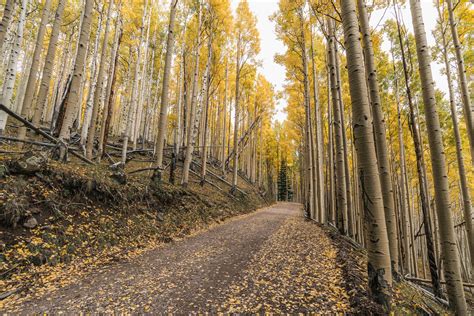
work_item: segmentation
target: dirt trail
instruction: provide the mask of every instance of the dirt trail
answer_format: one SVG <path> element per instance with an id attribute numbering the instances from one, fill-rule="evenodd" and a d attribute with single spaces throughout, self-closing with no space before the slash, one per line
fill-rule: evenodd
<path id="1" fill-rule="evenodd" d="M 344 288 L 343 273 L 337 262 L 335 246 L 320 227 L 303 219 L 300 204 L 280 203 L 251 214 L 235 218 L 196 235 L 154 249 L 129 262 L 110 265 L 97 270 L 83 278 L 79 283 L 72 284 L 48 294 L 37 300 L 27 301 L 13 310 L 28 314 L 43 312 L 56 313 L 62 311 L 70 313 L 119 311 L 126 312 L 176 313 L 233 311 L 238 312 L 280 311 L 289 312 L 330 312 L 345 311 L 349 309 L 349 297 Z"/>

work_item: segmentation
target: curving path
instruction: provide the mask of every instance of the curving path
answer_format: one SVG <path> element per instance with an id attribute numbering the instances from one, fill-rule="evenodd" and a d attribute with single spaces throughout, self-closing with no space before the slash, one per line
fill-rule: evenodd
<path id="1" fill-rule="evenodd" d="M 44 296 L 37 300 L 25 302 L 18 311 L 25 314 L 44 312 L 55 313 L 63 311 L 69 313 L 85 312 L 174 313 L 183 314 L 205 312 L 215 313 L 220 312 L 341 312 L 349 309 L 349 298 L 344 288 L 343 272 L 336 260 L 337 250 L 320 227 L 303 219 L 300 204 L 280 203 L 273 206 L 233 219 L 194 236 L 154 249 L 128 262 L 107 266 L 86 276 L 78 283 L 72 284 Z"/>

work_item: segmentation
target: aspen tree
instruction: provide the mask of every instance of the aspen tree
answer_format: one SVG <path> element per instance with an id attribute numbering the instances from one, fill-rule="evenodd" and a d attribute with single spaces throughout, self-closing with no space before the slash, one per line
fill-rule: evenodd
<path id="1" fill-rule="evenodd" d="M 315 60 L 313 42 L 313 37 L 311 34 L 311 59 L 313 71 L 312 75 L 313 79 L 313 90 L 315 109 L 315 135 L 316 149 L 315 153 L 316 157 L 317 181 L 317 192 L 316 190 L 319 212 L 318 210 L 319 217 L 318 219 L 320 223 L 326 223 L 327 217 L 324 200 L 325 198 L 323 166 L 324 155 L 323 152 L 323 133 L 321 111 L 321 107 L 319 97 L 319 80 Z"/>
<path id="2" fill-rule="evenodd" d="M 35 47 L 29 74 L 27 80 L 25 89 L 25 93 L 22 104 L 21 109 L 21 116 L 25 118 L 29 117 L 29 112 L 33 101 L 34 93 L 36 90 L 36 80 L 38 73 L 38 69 L 40 65 L 40 60 L 44 37 L 46 30 L 46 26 L 48 22 L 49 18 L 51 4 L 52 0 L 46 0 L 44 4 L 42 15 L 37 35 Z M 18 134 L 18 139 L 24 139 L 26 134 L 26 126 L 22 125 L 19 129 Z"/>
<path id="3" fill-rule="evenodd" d="M 17 29 L 13 41 L 12 47 L 9 55 L 9 59 L 3 83 L 2 90 L 2 95 L 0 98 L 0 104 L 4 105 L 8 108 L 11 108 L 13 99 L 13 92 L 18 66 L 18 58 L 20 53 L 24 30 L 26 17 L 26 13 L 29 0 L 21 0 L 20 7 L 20 14 Z M 0 135 L 5 131 L 8 116 L 5 111 L 0 111 Z"/>
<path id="4" fill-rule="evenodd" d="M 237 186 L 239 163 L 239 143 L 238 139 L 239 121 L 241 106 L 241 79 L 247 75 L 249 63 L 253 60 L 260 50 L 259 43 L 259 36 L 256 27 L 256 19 L 251 12 L 247 0 L 241 0 L 237 8 L 237 12 L 235 24 L 236 44 L 236 60 L 235 95 L 235 102 L 234 109 L 235 113 L 234 122 L 234 133 L 233 137 L 234 143 L 233 165 L 232 192 L 236 191 Z"/>
<path id="5" fill-rule="evenodd" d="M 81 27 L 75 61 L 74 68 L 70 85 L 70 91 L 67 96 L 64 105 L 65 112 L 64 113 L 64 120 L 60 128 L 59 138 L 63 141 L 68 141 L 70 137 L 73 122 L 76 117 L 81 101 L 79 98 L 79 90 L 84 72 L 84 67 L 86 58 L 87 46 L 90 36 L 92 18 L 93 0 L 85 0 L 84 12 Z M 60 158 L 63 159 L 66 153 L 65 148 L 61 148 Z"/>
<path id="6" fill-rule="evenodd" d="M 14 9 L 15 0 L 6 0 L 3 12 L 3 16 L 1 21 L 0 22 L 0 56 L 3 56 L 3 52 L 5 40 L 7 33 L 12 17 L 12 16 Z"/>
<path id="7" fill-rule="evenodd" d="M 474 276 L 474 233 L 472 209 L 472 205 L 466 173 L 466 171 L 462 149 L 462 142 L 459 129 L 459 124 L 456 110 L 454 90 L 452 80 L 451 68 L 448 56 L 448 45 L 443 22 L 443 14 L 440 7 L 441 5 L 438 0 L 437 7 L 440 21 L 439 25 L 441 29 L 442 49 L 442 53 L 445 66 L 446 75 L 447 79 L 450 110 L 455 140 L 456 153 L 461 191 L 461 196 L 463 207 L 463 211 L 468 245 L 471 261 L 471 265 L 469 268 L 469 273 L 472 279 Z"/>
<path id="8" fill-rule="evenodd" d="M 333 125 L 335 141 L 336 162 L 335 165 L 337 181 L 336 184 L 336 199 L 337 225 L 341 233 L 346 235 L 348 226 L 348 216 L 346 190 L 346 182 L 344 166 L 344 152 L 342 136 L 342 129 L 344 128 L 341 123 L 341 116 L 342 116 L 340 104 L 340 95 L 338 92 L 338 83 L 336 71 L 336 67 L 334 23 L 329 17 L 328 22 L 329 36 L 327 46 L 328 44 L 328 66 L 330 73 L 331 95 L 333 115 Z"/>
<path id="9" fill-rule="evenodd" d="M 98 154 L 99 161 L 104 156 L 107 143 L 110 125 L 114 111 L 115 88 L 117 80 L 117 76 L 119 57 L 120 56 L 119 51 L 121 45 L 123 33 L 123 29 L 121 13 L 121 1 L 117 9 L 118 14 L 115 25 L 114 45 L 112 49 L 111 64 L 110 63 L 106 91 L 106 96 L 104 100 L 103 119 L 101 126 L 99 137 Z"/>
<path id="10" fill-rule="evenodd" d="M 92 112 L 90 123 L 88 127 L 87 139 L 86 148 L 86 157 L 92 160 L 93 154 L 93 149 L 95 142 L 96 129 L 101 98 L 104 88 L 105 74 L 104 74 L 106 66 L 105 60 L 107 51 L 108 43 L 108 39 L 109 35 L 113 9 L 113 0 L 108 0 L 108 10 L 106 24 L 103 38 L 102 49 L 100 58 L 100 62 L 96 86 L 96 90 L 94 96 Z"/>
<path id="11" fill-rule="evenodd" d="M 224 91 L 223 110 L 222 108 L 223 114 L 223 127 L 222 132 L 223 130 L 222 137 L 222 154 L 221 158 L 222 166 L 222 173 L 225 177 L 226 173 L 226 163 L 225 165 L 226 149 L 225 151 L 226 145 L 227 118 L 228 88 L 229 82 L 228 65 L 228 61 L 226 58 L 225 71 L 225 84 Z"/>
<path id="12" fill-rule="evenodd" d="M 187 187 L 189 180 L 189 171 L 192 160 L 192 155 L 194 149 L 192 145 L 193 139 L 193 125 L 195 124 L 196 116 L 196 108 L 198 105 L 198 92 L 199 88 L 198 86 L 199 68 L 200 50 L 202 42 L 201 40 L 202 14 L 202 6 L 201 1 L 198 1 L 197 16 L 197 27 L 194 57 L 195 62 L 194 66 L 194 70 L 192 86 L 192 94 L 190 97 L 189 119 L 187 123 L 186 147 L 185 154 L 185 158 L 184 162 L 182 179 L 181 183 L 183 187 Z"/>
<path id="13" fill-rule="evenodd" d="M 41 80 L 38 94 L 34 110 L 32 122 L 35 126 L 39 125 L 42 115 L 46 108 L 47 99 L 50 86 L 51 78 L 54 66 L 54 62 L 57 48 L 57 44 L 59 36 L 61 23 L 64 11 L 66 0 L 59 0 L 57 6 L 48 47 L 42 72 Z"/>
<path id="14" fill-rule="evenodd" d="M 401 52 L 402 61 L 405 80 L 406 92 L 409 114 L 409 122 L 411 129 L 416 159 L 416 165 L 418 177 L 419 193 L 419 197 L 423 218 L 425 235 L 430 267 L 430 274 L 432 282 L 433 290 L 436 296 L 441 296 L 441 288 L 438 269 L 435 257 L 435 255 L 432 230 L 430 218 L 429 199 L 427 189 L 427 182 L 425 166 L 425 160 L 423 151 L 423 147 L 421 143 L 422 139 L 417 122 L 410 85 L 410 81 L 407 63 L 405 56 L 404 42 L 401 33 L 400 24 L 398 18 L 397 10 L 395 10 L 397 25 L 397 30 Z M 418 273 L 418 267 L 416 250 L 414 248 L 413 261 L 413 266 L 415 273 Z M 415 248 L 416 244 L 413 240 L 412 247 Z M 414 227 L 411 221 L 409 226 Z M 409 220 L 412 220 L 410 214 Z M 413 206 L 411 210 L 415 209 Z"/>
<path id="15" fill-rule="evenodd" d="M 136 117 L 136 113 L 138 106 L 138 98 L 139 80 L 140 70 L 141 56 L 142 40 L 144 36 L 144 31 L 146 24 L 147 10 L 148 2 L 146 2 L 144 12 L 142 19 L 142 23 L 140 27 L 140 31 L 139 44 L 137 48 L 137 58 L 136 62 L 130 102 L 129 107 L 126 112 L 125 119 L 125 128 L 123 137 L 122 152 L 122 157 L 121 161 L 123 165 L 125 165 L 127 156 L 128 146 L 129 140 L 132 139 L 133 141 L 134 121 Z"/>
<path id="16" fill-rule="evenodd" d="M 206 179 L 207 163 L 207 156 L 208 148 L 207 150 L 208 142 L 207 136 L 208 128 L 209 105 L 211 77 L 210 76 L 210 69 L 212 61 L 213 51 L 212 45 L 213 41 L 213 31 L 211 28 L 208 40 L 208 61 L 207 70 L 206 81 L 203 85 L 205 84 L 206 88 L 204 94 L 204 107 L 203 105 L 204 115 L 203 140 L 202 145 L 201 178 L 200 182 L 201 186 L 205 184 Z"/>
<path id="17" fill-rule="evenodd" d="M 390 254 L 392 265 L 392 271 L 396 277 L 399 271 L 398 252 L 398 246 L 397 223 L 395 213 L 395 208 L 393 195 L 393 191 L 387 145 L 385 121 L 380 98 L 378 85 L 377 72 L 374 60 L 374 52 L 372 44 L 371 34 L 367 9 L 364 0 L 357 0 L 358 10 L 363 43 L 366 73 L 370 98 L 370 103 L 372 111 L 379 172 L 384 204 L 385 217 L 390 249 Z"/>
<path id="18" fill-rule="evenodd" d="M 463 56 L 456 23 L 454 15 L 454 8 L 452 4 L 452 0 L 446 0 L 449 22 L 453 44 L 454 46 L 458 75 L 459 86 L 460 90 L 467 130 L 470 147 L 471 161 L 473 168 L 474 166 L 474 108 L 470 97 Z"/>
<path id="19" fill-rule="evenodd" d="M 154 174 L 154 178 L 159 182 L 161 181 L 163 164 L 163 155 L 165 136 L 167 127 L 169 98 L 169 85 L 171 70 L 172 59 L 174 48 L 174 29 L 176 12 L 177 8 L 178 0 L 170 0 L 170 14 L 167 39 L 165 61 L 163 76 L 160 113 L 158 127 L 158 134 L 156 146 L 156 164 L 157 168 Z"/>
<path id="20" fill-rule="evenodd" d="M 82 121 L 81 139 L 80 142 L 84 150 L 84 153 L 86 153 L 86 145 L 89 128 L 91 121 L 94 104 L 94 98 L 96 94 L 97 90 L 98 76 L 97 66 L 101 64 L 98 56 L 99 54 L 103 24 L 103 11 L 105 8 L 105 4 L 101 4 L 99 11 L 98 22 L 92 54 L 89 62 L 90 74 L 90 80 L 88 80 L 88 93 L 86 101 L 85 111 L 82 114 L 82 105 L 80 108 L 79 119 L 77 120 L 81 121 L 83 115 L 84 117 Z M 83 88 L 85 86 L 86 78 L 84 78 Z M 82 100 L 82 96 L 78 99 Z"/>
<path id="21" fill-rule="evenodd" d="M 369 289 L 374 300 L 389 308 L 390 304 L 392 279 L 390 255 L 383 204 L 383 199 L 379 175 L 373 134 L 372 121 L 368 96 L 362 50 L 359 33 L 359 27 L 356 12 L 356 7 L 353 0 L 341 0 L 341 7 L 342 21 L 344 28 L 344 34 L 347 57 L 347 66 L 349 78 L 350 93 L 352 102 L 353 130 L 357 152 L 358 167 L 361 184 L 361 192 L 363 199 L 364 215 L 367 232 L 368 268 Z"/>
<path id="22" fill-rule="evenodd" d="M 444 266 L 444 273 L 451 308 L 458 314 L 462 315 L 467 314 L 467 306 L 462 283 L 460 267 L 460 259 L 455 236 L 453 222 L 450 207 L 449 185 L 447 175 L 444 148 L 437 107 L 434 91 L 434 84 L 431 69 L 431 63 L 423 21 L 421 6 L 419 0 L 410 0 L 410 8 L 411 12 L 416 44 L 423 99 L 425 110 L 425 118 L 427 126 L 435 193 L 436 210 L 438 215 L 440 234 L 440 240 L 442 249 Z"/>

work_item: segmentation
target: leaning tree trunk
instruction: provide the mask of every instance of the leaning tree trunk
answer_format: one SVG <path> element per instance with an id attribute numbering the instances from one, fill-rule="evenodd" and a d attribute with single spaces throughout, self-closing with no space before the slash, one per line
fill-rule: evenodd
<path id="1" fill-rule="evenodd" d="M 62 19 L 66 2 L 66 0 L 59 0 L 55 15 L 50 38 L 43 68 L 42 72 L 41 81 L 37 98 L 32 121 L 35 126 L 39 125 L 43 112 L 46 108 L 48 93 L 49 91 L 51 78 L 54 66 L 54 63 Z"/>
<path id="2" fill-rule="evenodd" d="M 468 270 L 472 279 L 474 275 L 474 234 L 472 208 L 471 199 L 466 174 L 464 159 L 462 151 L 462 142 L 459 130 L 459 126 L 455 103 L 455 97 L 452 82 L 451 70 L 448 57 L 446 37 L 443 29 L 442 31 L 442 41 L 443 47 L 442 51 L 444 60 L 447 79 L 449 96 L 450 108 L 456 147 L 456 153 L 458 165 L 458 169 L 461 187 L 461 194 L 463 205 L 464 217 L 465 225 L 470 257 L 471 259 L 471 265 Z M 441 12 L 439 12 L 441 18 Z"/>
<path id="3" fill-rule="evenodd" d="M 345 44 L 347 55 L 347 66 L 349 77 L 350 92 L 352 103 L 353 130 L 357 152 L 358 167 L 361 184 L 361 192 L 363 199 L 364 214 L 367 232 L 368 266 L 368 274 L 369 288 L 371 295 L 375 301 L 389 308 L 390 304 L 392 279 L 390 255 L 382 193 L 378 168 L 372 123 L 364 65 L 363 54 L 360 40 L 358 23 L 355 4 L 353 0 L 341 0 L 341 7 L 344 30 Z"/>
<path id="4" fill-rule="evenodd" d="M 461 94 L 464 114 L 470 145 L 471 163 L 474 168 L 474 107 L 472 107 L 466 75 L 466 72 L 464 64 L 464 60 L 462 54 L 461 45 L 458 34 L 457 29 L 456 23 L 454 15 L 454 9 L 451 0 L 446 0 L 448 10 L 449 22 L 451 30 L 452 38 L 454 46 L 457 65 L 459 85 L 460 90 Z"/>
<path id="5" fill-rule="evenodd" d="M 14 38 L 9 60 L 6 71 L 2 89 L 2 94 L 0 97 L 0 103 L 4 105 L 9 108 L 11 108 L 12 103 L 14 86 L 18 68 L 18 59 L 21 49 L 21 42 L 22 42 L 25 24 L 27 7 L 30 0 L 22 0 L 21 4 L 20 15 L 17 30 Z M 5 129 L 8 116 L 6 112 L 0 110 L 0 136 Z"/>
<path id="6" fill-rule="evenodd" d="M 156 148 L 156 166 L 157 168 L 153 176 L 160 183 L 162 176 L 164 143 L 167 129 L 169 98 L 169 85 L 173 52 L 174 48 L 174 33 L 175 19 L 178 0 L 172 0 L 170 4 L 170 14 L 165 60 L 163 76 L 160 113 L 158 127 L 158 132 Z"/>
<path id="7" fill-rule="evenodd" d="M 425 118 L 427 126 L 430 151 L 435 192 L 436 210 L 438 215 L 440 236 L 440 240 L 442 249 L 444 266 L 444 272 L 450 304 L 451 308 L 459 315 L 463 315 L 467 314 L 467 307 L 463 287 L 460 268 L 460 261 L 459 252 L 456 244 L 456 240 L 450 206 L 449 185 L 446 167 L 445 154 L 442 136 L 442 132 L 436 107 L 436 101 L 431 66 L 431 62 L 422 15 L 420 0 L 410 0 L 410 6 L 415 37 L 423 98 L 425 109 Z"/>
<path id="8" fill-rule="evenodd" d="M 374 58 L 374 52 L 372 44 L 370 26 L 366 6 L 363 0 L 357 0 L 360 24 L 362 33 L 366 71 L 370 96 L 370 100 L 373 117 L 373 121 L 377 154 L 377 158 L 383 197 L 388 239 L 389 239 L 390 254 L 392 266 L 392 271 L 396 277 L 399 272 L 397 221 L 396 221 L 393 191 L 388 154 L 385 126 L 385 122 L 379 93 L 377 75 Z"/>
<path id="9" fill-rule="evenodd" d="M 90 35 L 92 18 L 93 0 L 86 0 L 85 3 L 84 12 L 78 44 L 72 80 L 70 86 L 70 91 L 68 94 L 66 101 L 64 105 L 65 109 L 64 119 L 60 128 L 59 138 L 64 141 L 69 141 L 71 129 L 81 102 L 79 99 L 79 90 L 84 72 L 84 67 L 86 59 L 87 45 Z M 62 147 L 60 158 L 65 158 L 66 151 Z"/>
<path id="10" fill-rule="evenodd" d="M 43 42 L 47 24 L 49 19 L 50 8 L 52 0 L 46 0 L 44 6 L 36 40 L 36 42 L 29 74 L 27 81 L 25 93 L 21 110 L 21 116 L 25 118 L 29 116 L 30 109 L 33 101 L 34 93 L 36 90 L 36 79 L 38 75 L 38 70 L 40 63 L 41 52 L 43 48 Z M 18 134 L 18 139 L 24 139 L 26 135 L 26 126 L 22 125 L 19 129 Z"/>

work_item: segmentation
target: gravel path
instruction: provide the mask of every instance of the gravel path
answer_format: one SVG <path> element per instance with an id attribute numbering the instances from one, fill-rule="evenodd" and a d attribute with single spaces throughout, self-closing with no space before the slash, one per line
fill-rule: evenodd
<path id="1" fill-rule="evenodd" d="M 336 260 L 336 250 L 330 239 L 318 226 L 303 219 L 300 204 L 280 203 L 251 214 L 238 217 L 191 237 L 156 248 L 128 262 L 106 266 L 84 277 L 80 282 L 71 284 L 35 300 L 23 303 L 16 312 L 27 314 L 43 312 L 53 313 L 64 312 L 70 313 L 85 312 L 171 313 L 186 314 L 196 312 L 290 312 L 341 312 L 349 309 L 349 300 L 343 286 L 343 274 Z"/>

